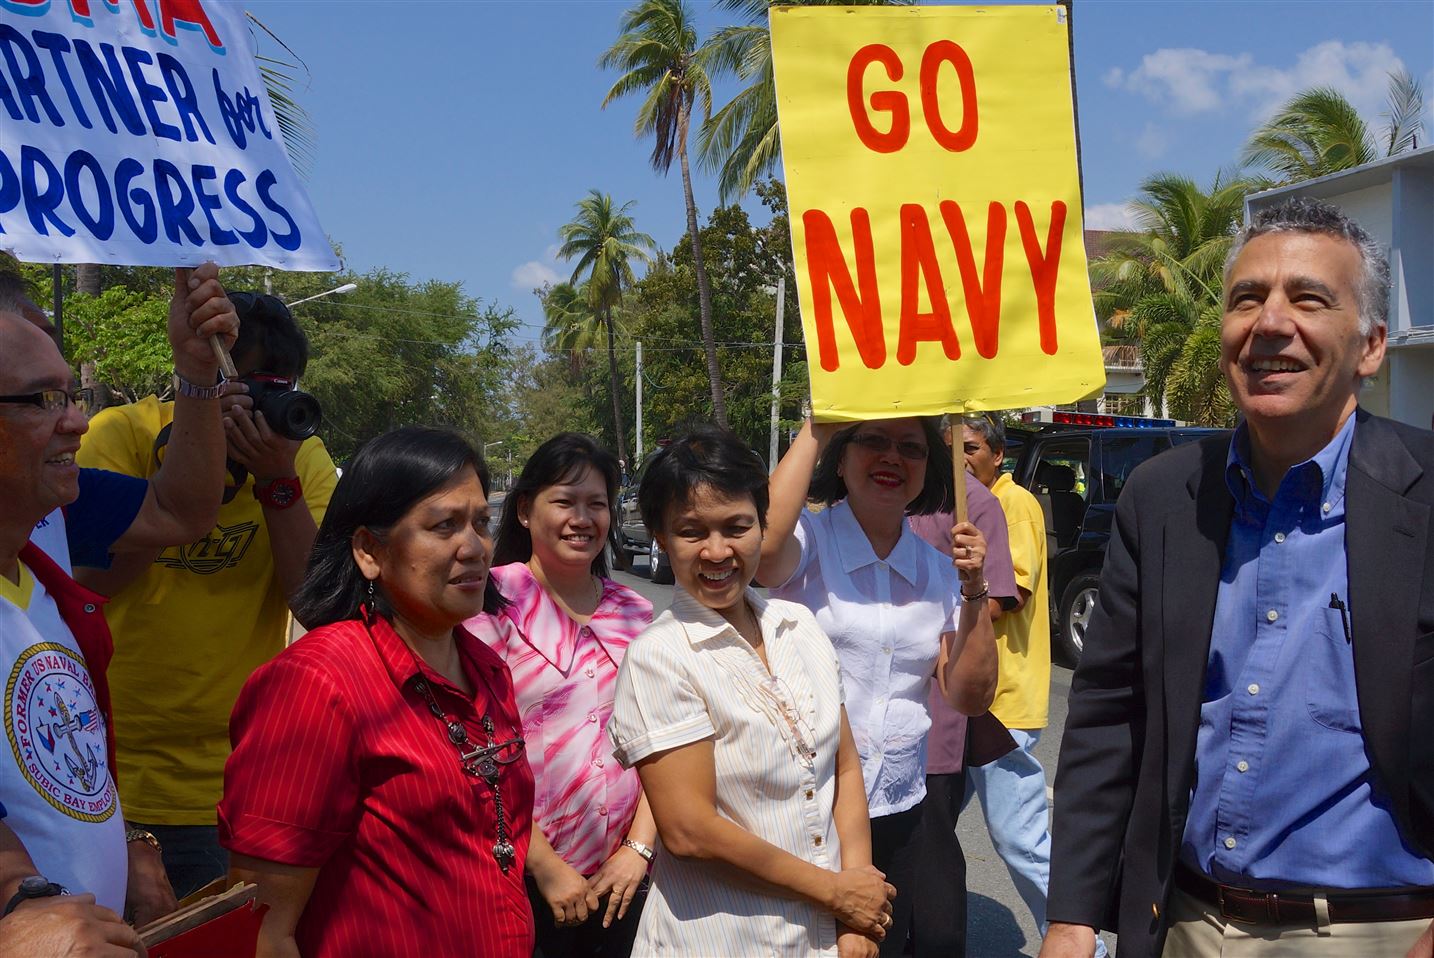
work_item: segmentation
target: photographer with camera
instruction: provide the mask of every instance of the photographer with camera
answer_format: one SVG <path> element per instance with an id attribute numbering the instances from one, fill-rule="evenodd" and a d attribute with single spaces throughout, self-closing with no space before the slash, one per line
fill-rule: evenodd
<path id="1" fill-rule="evenodd" d="M 322 417 L 316 400 L 296 388 L 308 360 L 308 342 L 286 306 L 272 295 L 230 292 L 242 326 L 231 354 L 240 377 L 226 385 L 222 404 L 228 452 L 226 485 L 217 523 L 207 535 L 188 545 L 116 557 L 109 570 L 79 570 L 77 578 L 112 599 L 106 609 L 116 649 L 109 671 L 117 737 L 120 789 L 127 819 L 156 837 L 174 890 L 180 897 L 227 873 L 227 855 L 218 843 L 215 807 L 221 795 L 224 763 L 229 753 L 228 720 L 239 691 L 251 673 L 286 645 L 289 597 L 301 580 L 316 533 L 337 480 L 334 465 L 316 432 Z M 174 404 L 150 395 L 137 403 L 106 409 L 93 418 L 78 457 L 80 464 L 147 478 L 160 468 L 169 441 Z"/>

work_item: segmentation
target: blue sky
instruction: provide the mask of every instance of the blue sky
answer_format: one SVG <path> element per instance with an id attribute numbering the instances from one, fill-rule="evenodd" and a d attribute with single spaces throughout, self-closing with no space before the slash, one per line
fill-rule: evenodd
<path id="1" fill-rule="evenodd" d="M 312 77 L 297 95 L 313 117 L 319 146 L 308 189 L 322 222 L 357 271 L 382 266 L 427 278 L 462 281 L 468 294 L 514 308 L 525 323 L 520 338 L 535 339 L 543 317 L 531 289 L 570 270 L 555 260 L 557 230 L 590 187 L 634 202 L 638 226 L 669 249 L 686 229 L 680 176 L 660 177 L 648 165 L 649 144 L 632 137 L 635 100 L 599 109 L 613 76 L 596 68 L 597 57 L 615 39 L 625 0 L 468 0 L 341 3 L 336 0 L 250 0 L 247 6 L 304 58 Z M 1427 100 L 1434 104 L 1434 4 L 1426 0 L 1142 0 L 1076 0 L 1076 60 L 1088 226 L 1113 227 L 1125 221 L 1125 204 L 1151 172 L 1174 170 L 1204 183 L 1234 161 L 1249 130 L 1294 92 L 1317 84 L 1339 87 L 1368 118 L 1383 108 L 1388 72 L 1402 64 L 1423 82 Z M 695 169 L 696 200 L 703 217 L 716 202 L 715 180 Z M 704 0 L 691 0 L 705 32 L 729 21 Z M 751 198 L 744 204 L 759 222 L 766 212 Z M 1434 118 L 1426 114 L 1426 142 L 1434 137 Z M 718 88 L 720 105 L 735 89 Z"/>

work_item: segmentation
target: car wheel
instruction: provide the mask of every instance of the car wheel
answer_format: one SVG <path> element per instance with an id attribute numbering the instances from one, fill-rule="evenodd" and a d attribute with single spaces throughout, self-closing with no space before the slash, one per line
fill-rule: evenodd
<path id="1" fill-rule="evenodd" d="M 1075 576 L 1064 591 L 1059 608 L 1057 656 L 1069 667 L 1074 668 L 1079 662 L 1085 642 L 1088 627 L 1095 609 L 1099 587 L 1099 573 L 1087 572 Z"/>
<path id="2" fill-rule="evenodd" d="M 610 555 L 610 565 L 616 571 L 629 571 L 632 563 L 632 555 L 624 548 L 620 534 L 612 533 L 609 537 L 608 547 Z"/>
<path id="3" fill-rule="evenodd" d="M 651 544 L 650 559 L 651 581 L 656 584 L 674 584 L 674 576 L 669 557 L 654 538 Z"/>

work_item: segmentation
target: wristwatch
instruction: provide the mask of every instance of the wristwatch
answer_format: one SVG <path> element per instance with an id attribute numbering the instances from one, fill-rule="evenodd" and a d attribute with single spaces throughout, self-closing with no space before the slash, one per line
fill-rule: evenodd
<path id="1" fill-rule="evenodd" d="M 162 853 L 162 847 L 156 836 L 152 832 L 138 827 L 131 826 L 126 829 L 125 838 L 126 845 L 139 840 L 150 846 L 157 852 Z"/>
<path id="2" fill-rule="evenodd" d="M 190 381 L 176 371 L 174 375 L 174 388 L 177 395 L 199 400 L 210 400 L 220 398 L 223 392 L 223 388 L 228 381 L 221 370 L 217 374 L 217 382 L 211 386 L 201 386 Z"/>
<path id="3" fill-rule="evenodd" d="M 649 846 L 631 839 L 624 839 L 621 844 L 625 847 L 632 849 L 650 864 L 653 860 L 655 854 L 653 849 Z"/>
<path id="4" fill-rule="evenodd" d="M 35 875 L 21 879 L 17 893 L 9 901 L 0 917 L 7 916 L 13 912 L 18 905 L 27 900 L 63 895 L 67 893 L 63 887 L 41 876 Z"/>
<path id="5" fill-rule="evenodd" d="M 253 494 L 262 505 L 279 510 L 287 508 L 302 500 L 302 490 L 300 480 L 296 477 L 273 479 L 262 483 L 256 482 L 253 488 Z"/>

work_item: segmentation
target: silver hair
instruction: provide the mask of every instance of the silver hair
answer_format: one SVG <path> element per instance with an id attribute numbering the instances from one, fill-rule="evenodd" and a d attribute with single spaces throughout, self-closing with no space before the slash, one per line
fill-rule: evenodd
<path id="1" fill-rule="evenodd" d="M 1003 453 L 1006 447 L 1006 437 L 1004 423 L 995 415 L 965 416 L 961 421 L 964 426 L 979 434 L 994 454 Z"/>
<path id="2" fill-rule="evenodd" d="M 1236 237 L 1224 264 L 1223 280 L 1227 288 L 1233 264 L 1247 243 L 1256 237 L 1270 233 L 1285 232 L 1324 234 L 1343 240 L 1354 246 L 1360 255 L 1361 267 L 1356 289 L 1361 333 L 1367 335 L 1377 328 L 1387 327 L 1389 303 L 1390 271 L 1388 258 L 1383 248 L 1355 221 L 1334 205 L 1320 200 L 1302 196 L 1292 198 L 1260 212 Z"/>

